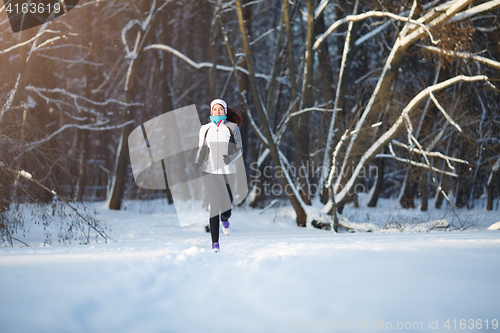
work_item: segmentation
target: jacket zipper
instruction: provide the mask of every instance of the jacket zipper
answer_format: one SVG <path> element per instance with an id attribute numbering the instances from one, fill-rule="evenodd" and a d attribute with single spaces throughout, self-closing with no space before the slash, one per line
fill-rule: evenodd
<path id="1" fill-rule="evenodd" d="M 217 143 L 218 147 L 217 158 L 217 173 L 218 175 L 219 166 L 219 162 L 218 164 L 219 160 L 219 128 L 220 122 L 223 120 L 221 120 L 217 126 Z"/>

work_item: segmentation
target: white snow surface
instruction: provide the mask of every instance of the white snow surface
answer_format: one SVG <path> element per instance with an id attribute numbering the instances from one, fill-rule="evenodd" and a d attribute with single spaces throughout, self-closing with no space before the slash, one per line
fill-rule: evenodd
<path id="1" fill-rule="evenodd" d="M 174 208 L 161 199 L 148 202 L 127 202 L 125 211 L 113 211 L 103 208 L 103 203 L 94 203 L 113 241 L 103 243 L 40 246 L 44 239 L 34 226 L 27 236 L 15 235 L 33 246 L 28 248 L 19 243 L 0 249 L 0 332 L 217 332 L 372 331 L 391 329 L 409 331 L 465 331 L 459 328 L 460 320 L 474 320 L 474 327 L 466 332 L 492 331 L 492 320 L 500 321 L 500 231 L 486 228 L 500 219 L 499 211 L 486 212 L 482 207 L 472 210 L 458 210 L 458 214 L 474 226 L 463 231 L 438 228 L 425 232 L 438 221 L 451 221 L 452 215 L 443 216 L 444 209 L 427 212 L 397 209 L 392 202 L 383 200 L 380 208 L 346 208 L 346 216 L 351 222 L 370 223 L 382 229 L 383 221 L 399 222 L 399 228 L 367 233 L 331 232 L 310 227 L 300 228 L 295 225 L 293 210 L 287 205 L 266 210 L 239 208 L 233 210 L 231 235 L 220 234 L 221 253 L 210 252 L 210 234 L 205 232 L 203 224 L 179 227 Z M 448 319 L 451 330 L 444 327 Z M 416 228 L 406 228 L 413 222 Z"/>

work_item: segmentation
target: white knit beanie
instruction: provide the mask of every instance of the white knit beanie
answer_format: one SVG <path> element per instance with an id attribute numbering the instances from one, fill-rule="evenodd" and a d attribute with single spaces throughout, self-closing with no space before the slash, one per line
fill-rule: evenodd
<path id="1" fill-rule="evenodd" d="M 226 116 L 227 114 L 227 105 L 225 101 L 221 99 L 215 99 L 211 102 L 210 107 L 210 112 L 211 112 L 213 107 L 215 104 L 219 104 L 223 106 L 225 113 Z"/>

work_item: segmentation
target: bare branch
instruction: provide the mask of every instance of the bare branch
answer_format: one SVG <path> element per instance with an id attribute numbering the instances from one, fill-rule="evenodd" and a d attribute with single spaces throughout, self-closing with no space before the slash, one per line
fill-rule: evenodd
<path id="1" fill-rule="evenodd" d="M 495 61 L 490 59 L 467 52 L 459 52 L 448 50 L 446 50 L 432 46 L 418 45 L 420 47 L 426 50 L 436 53 L 443 54 L 448 56 L 452 56 L 468 60 L 473 60 L 488 66 L 496 69 L 500 69 L 500 62 Z"/>
<path id="2" fill-rule="evenodd" d="M 45 46 L 45 45 L 52 44 L 56 41 L 62 38 L 63 37 L 58 36 L 53 38 L 52 38 L 45 41 L 32 50 L 32 51 L 36 51 L 41 48 Z"/>
<path id="3" fill-rule="evenodd" d="M 404 37 L 400 44 L 407 46 L 412 44 L 416 41 L 421 38 L 425 30 L 427 32 L 429 28 L 434 28 L 448 21 L 461 10 L 467 6 L 473 0 L 462 0 L 460 1 L 451 1 L 448 3 L 452 3 L 443 13 L 425 25 L 425 29 L 421 27 L 413 31 Z"/>
<path id="4" fill-rule="evenodd" d="M 265 146 L 268 146 L 268 141 L 266 137 L 261 131 L 255 121 L 251 113 L 249 107 L 247 110 L 247 114 L 250 121 L 250 125 L 251 125 L 253 130 L 256 135 Z M 245 98 L 245 102 L 246 104 L 246 100 Z"/>
<path id="5" fill-rule="evenodd" d="M 455 169 L 450 163 L 450 161 L 452 161 L 469 165 L 468 161 L 452 157 L 445 155 L 439 152 L 427 152 L 429 151 L 413 148 L 412 151 L 419 154 L 425 154 L 428 156 L 434 157 L 438 157 L 444 159 L 452 170 L 456 170 Z M 406 149 L 408 150 L 412 149 L 409 146 L 394 139 L 391 142 L 395 145 Z"/>
<path id="6" fill-rule="evenodd" d="M 19 73 L 17 79 L 16 78 L 16 83 L 13 89 L 10 91 L 9 96 L 7 99 L 0 112 L 0 121 L 2 118 L 4 113 L 10 109 L 12 105 L 13 100 L 18 88 L 21 76 L 21 73 Z"/>
<path id="7" fill-rule="evenodd" d="M 471 8 L 460 13 L 454 16 L 449 22 L 455 22 L 463 20 L 468 18 L 474 15 L 484 12 L 491 11 L 500 7 L 500 0 L 493 0 Z"/>
<path id="8" fill-rule="evenodd" d="M 442 170 L 439 169 L 430 165 L 419 162 L 413 161 L 413 160 L 400 157 L 397 156 L 394 152 L 391 144 L 389 144 L 389 147 L 391 154 L 378 154 L 374 157 L 381 158 L 391 158 L 396 160 L 402 162 L 415 166 L 427 169 L 447 175 L 453 177 L 458 177 L 458 175 L 454 173 Z"/>
<path id="9" fill-rule="evenodd" d="M 326 187 L 328 188 L 332 187 L 333 177 L 335 174 L 336 170 L 336 166 L 337 156 L 339 152 L 341 147 L 346 139 L 351 133 L 347 129 L 337 144 L 333 154 L 332 157 L 332 168 L 331 168 Z"/>
<path id="10" fill-rule="evenodd" d="M 28 86 L 24 89 L 29 90 L 34 92 L 44 99 L 47 103 L 51 100 L 40 92 L 47 92 L 60 93 L 67 96 L 72 97 L 76 104 L 76 99 L 81 99 L 91 104 L 96 105 L 102 106 L 107 105 L 111 103 L 115 103 L 124 106 L 140 106 L 144 103 L 128 103 L 114 99 L 108 99 L 104 102 L 100 102 L 94 101 L 83 96 L 66 91 L 65 89 L 57 88 L 50 89 L 31 86 Z"/>
<path id="11" fill-rule="evenodd" d="M 297 96 L 294 101 L 290 104 L 288 109 L 286 113 L 285 113 L 277 127 L 278 128 L 276 138 L 276 143 L 279 145 L 281 141 L 283 135 L 286 129 L 288 123 L 291 118 L 290 115 L 296 104 L 299 100 L 300 98 L 301 97 Z"/>
<path id="12" fill-rule="evenodd" d="M 435 184 L 438 189 L 447 200 L 449 203 L 451 207 L 453 205 L 452 204 L 447 195 L 440 185 L 438 184 L 436 174 L 436 168 L 432 169 L 432 167 L 426 153 L 424 151 L 423 155 L 426 162 L 429 168 L 434 172 L 432 176 L 433 183 Z M 414 142 L 421 151 L 423 151 L 423 148 L 418 141 L 413 135 L 412 138 Z M 458 214 L 454 211 L 455 214 L 460 221 Z M 447 161 L 449 166 L 450 165 L 449 161 Z"/>
<path id="13" fill-rule="evenodd" d="M 387 19 L 387 21 L 383 23 L 383 24 L 357 39 L 354 45 L 358 46 L 367 40 L 375 36 L 387 28 L 391 25 L 391 21 Z M 424 9 L 428 9 L 432 7 L 442 0 L 435 0 L 429 3 L 428 3 L 423 6 Z M 402 16 L 406 16 L 411 11 L 407 10 L 402 12 L 398 15 Z M 439 6 L 432 9 L 441 8 L 444 6 L 448 6 L 446 8 L 450 6 L 451 5 L 449 2 L 447 3 Z M 416 21 L 423 23 L 426 22 L 420 18 Z"/>
<path id="14" fill-rule="evenodd" d="M 291 117 L 296 116 L 303 113 L 312 111 L 329 112 L 333 112 L 336 110 L 334 109 L 330 109 L 318 107 L 308 107 L 310 108 L 305 108 L 298 111 L 294 112 L 289 115 Z M 338 109 L 337 111 L 341 110 L 342 109 Z"/>
<path id="15" fill-rule="evenodd" d="M 356 15 L 349 15 L 333 23 L 323 34 L 319 35 L 315 42 L 313 46 L 313 50 L 317 50 L 323 41 L 341 25 L 350 22 L 355 22 L 363 20 L 368 18 L 375 17 L 388 17 L 396 20 L 413 24 L 418 26 L 426 32 L 430 37 L 432 43 L 436 44 L 440 42 L 435 40 L 427 27 L 423 24 L 415 20 L 395 14 L 387 12 L 373 11 L 368 12 Z"/>
<path id="16" fill-rule="evenodd" d="M 56 131 L 52 133 L 44 138 L 30 143 L 25 144 L 23 149 L 25 149 L 24 152 L 28 152 L 43 143 L 48 141 L 55 136 L 60 133 L 67 129 L 71 128 L 75 128 L 88 130 L 93 131 L 103 131 L 108 130 L 119 129 L 125 126 L 134 122 L 134 120 L 130 120 L 122 124 L 116 125 L 112 125 L 103 127 L 99 127 L 99 124 L 95 124 L 94 126 L 90 125 L 70 124 L 66 124 L 61 127 Z"/>
<path id="17" fill-rule="evenodd" d="M 213 64 L 209 62 L 204 62 L 198 63 L 194 61 L 179 51 L 167 45 L 163 44 L 153 44 L 144 48 L 144 51 L 152 49 L 156 49 L 169 52 L 170 53 L 189 64 L 191 66 L 197 69 L 206 68 L 212 68 Z M 221 71 L 232 72 L 234 67 L 229 66 L 217 65 L 217 70 L 223 70 Z M 266 80 L 266 81 L 270 81 L 270 77 L 268 75 L 255 73 L 255 76 Z M 250 73 L 245 69 L 239 66 L 236 66 L 237 70 L 247 75 Z"/>
<path id="18" fill-rule="evenodd" d="M 462 130 L 458 124 L 448 115 L 444 109 L 440 104 L 432 93 L 429 94 L 431 99 L 447 120 L 450 124 L 456 128 L 461 134 L 462 132 Z"/>
<path id="19" fill-rule="evenodd" d="M 490 84 L 486 75 L 480 75 L 472 77 L 461 75 L 455 77 L 428 87 L 415 96 L 403 110 L 401 114 L 389 130 L 385 132 L 382 136 L 378 138 L 376 142 L 363 154 L 351 176 L 344 187 L 338 194 L 338 202 L 341 202 L 346 196 L 354 184 L 361 170 L 377 153 L 384 146 L 390 142 L 400 129 L 407 114 L 408 114 L 425 98 L 431 93 L 445 88 L 459 82 L 470 82 L 485 81 L 485 83 Z"/>
<path id="20" fill-rule="evenodd" d="M 329 2 L 329 0 L 321 0 L 321 1 L 318 5 L 314 11 L 314 19 L 316 20 L 321 14 L 328 4 Z"/>
<path id="21" fill-rule="evenodd" d="M 290 186 L 295 197 L 300 204 L 302 208 L 305 211 L 309 210 L 308 209 L 308 205 L 306 205 L 296 187 L 288 172 L 289 171 L 291 167 L 289 162 L 285 155 L 283 154 L 279 148 L 278 149 L 279 159 L 281 167 L 281 170 L 288 182 L 289 186 Z"/>
<path id="22" fill-rule="evenodd" d="M 339 105 L 341 96 L 341 92 L 343 85 L 343 79 L 347 64 L 347 59 L 349 52 L 349 48 L 351 44 L 352 32 L 354 24 L 353 22 L 349 22 L 346 38 L 344 44 L 343 52 L 337 84 L 335 92 L 334 109 L 334 113 L 331 117 L 327 136 L 326 141 L 325 149 L 325 153 L 323 159 L 323 166 L 319 181 L 319 185 L 318 186 L 321 191 L 323 188 L 324 182 L 327 176 L 327 171 L 330 167 L 329 162 L 330 155 L 333 145 L 334 131 L 336 120 L 336 113 L 339 109 Z M 353 10 L 353 15 L 357 14 L 359 1 L 356 0 Z M 335 169 L 335 166 L 331 167 Z"/>
<path id="23" fill-rule="evenodd" d="M 45 190 L 49 192 L 55 196 L 73 210 L 77 216 L 78 216 L 84 221 L 93 229 L 107 242 L 108 237 L 99 230 L 96 226 L 83 216 L 72 206 L 62 197 L 55 192 L 56 191 L 51 190 L 38 181 L 32 178 L 30 174 L 24 171 L 20 171 L 12 169 L 6 166 L 0 162 L 0 167 L 8 171 L 18 175 L 36 184 Z"/>
<path id="24" fill-rule="evenodd" d="M 38 34 L 32 38 L 24 42 L 16 44 L 11 47 L 4 50 L 0 50 L 0 54 L 3 54 L 14 50 L 30 43 L 42 36 L 43 34 L 48 33 L 62 33 L 59 31 L 49 30 L 45 30 Z"/>

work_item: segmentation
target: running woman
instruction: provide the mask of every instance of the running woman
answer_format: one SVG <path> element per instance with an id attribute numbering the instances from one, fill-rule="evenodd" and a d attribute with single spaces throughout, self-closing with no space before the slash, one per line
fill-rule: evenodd
<path id="1" fill-rule="evenodd" d="M 225 234 L 229 235 L 231 229 L 229 219 L 231 216 L 231 206 L 233 199 L 231 188 L 234 189 L 236 168 L 233 162 L 242 155 L 242 144 L 241 135 L 239 129 L 242 123 L 242 118 L 238 111 L 227 107 L 227 103 L 221 99 L 214 99 L 210 105 L 210 122 L 201 126 L 199 133 L 199 146 L 196 161 L 193 167 L 197 173 L 201 169 L 203 176 L 203 181 L 210 203 L 210 213 L 209 224 L 212 242 L 212 250 L 217 253 L 220 251 L 219 238 L 219 223 L 222 222 L 222 229 Z"/>

